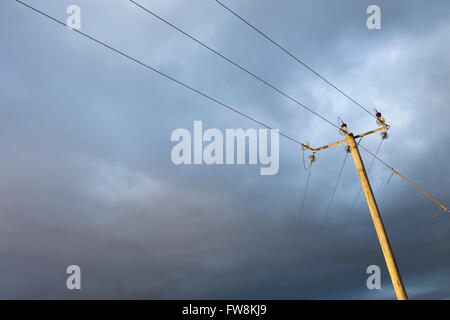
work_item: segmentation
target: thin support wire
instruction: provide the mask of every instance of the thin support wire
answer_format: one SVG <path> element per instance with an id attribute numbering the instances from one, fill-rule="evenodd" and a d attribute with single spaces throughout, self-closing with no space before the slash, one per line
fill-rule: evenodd
<path id="1" fill-rule="evenodd" d="M 389 169 L 403 179 L 410 184 L 424 195 L 434 202 L 437 205 L 447 212 L 450 210 L 434 198 L 420 188 L 415 184 L 408 179 L 392 167 L 375 155 L 370 151 L 368 149 L 361 145 L 360 147 L 373 156 L 380 162 Z"/>
<path id="2" fill-rule="evenodd" d="M 272 130 L 276 130 L 270 126 L 242 112 L 235 108 L 230 106 L 187 84 L 137 59 L 122 51 L 111 46 L 106 43 L 99 40 L 77 29 L 69 28 L 72 31 L 77 33 L 118 54 L 170 80 L 208 99 L 213 102 L 222 106 L 268 129 Z M 65 23 L 33 7 L 19 0 L 16 0 L 16 2 L 65 27 L 68 27 Z M 311 149 L 310 147 L 282 132 L 278 130 L 277 131 L 279 135 L 296 143 L 304 147 Z"/>
<path id="3" fill-rule="evenodd" d="M 346 161 L 348 157 L 348 153 L 346 152 L 345 151 L 345 156 L 343 162 L 339 171 L 337 180 L 331 195 L 329 203 L 323 219 L 322 222 L 321 226 L 313 244 L 313 247 L 311 255 L 311 259 L 309 259 L 309 263 L 308 263 L 304 274 L 306 279 L 309 274 L 309 272 L 312 262 L 312 260 L 314 257 L 319 244 L 320 238 L 321 235 L 325 227 L 328 217 L 337 189 Z M 301 293 L 302 286 L 300 284 L 297 294 L 298 297 Z"/>
<path id="4" fill-rule="evenodd" d="M 180 28 L 171 23 L 148 9 L 142 5 L 138 3 L 133 0 L 128 1 L 132 3 L 154 17 L 165 23 L 179 32 L 186 36 L 192 40 L 218 56 L 251 76 L 255 79 L 287 98 L 308 111 L 321 118 L 321 119 L 338 128 L 336 125 L 326 118 L 324 117 L 314 110 L 286 93 L 265 80 L 233 60 L 227 57 L 218 51 L 207 45 L 193 36 L 187 33 Z"/>
<path id="5" fill-rule="evenodd" d="M 310 169 L 309 171 L 308 169 L 308 173 L 304 190 L 303 198 L 301 204 L 297 223 L 293 241 L 291 247 L 289 256 L 288 261 L 287 270 L 285 276 L 285 280 L 288 280 L 292 267 L 292 263 L 299 233 L 301 227 L 303 214 L 304 206 L 307 195 L 311 173 L 312 171 L 312 164 L 311 162 Z"/>
<path id="6" fill-rule="evenodd" d="M 252 24 L 230 8 L 218 0 L 215 1 L 240 20 L 246 24 L 251 28 L 285 53 L 304 67 L 310 71 L 325 82 L 336 90 L 352 102 L 357 106 L 375 118 L 378 119 L 376 116 L 360 103 L 353 98 L 348 94 L 334 84 L 329 80 L 320 74 L 295 55 L 279 44 L 266 34 L 257 28 Z"/>
<path id="7" fill-rule="evenodd" d="M 305 152 L 304 148 L 302 148 L 303 166 L 305 170 L 306 171 L 310 170 L 312 166 L 313 161 L 310 161 L 310 163 L 308 167 L 306 166 L 305 159 Z"/>

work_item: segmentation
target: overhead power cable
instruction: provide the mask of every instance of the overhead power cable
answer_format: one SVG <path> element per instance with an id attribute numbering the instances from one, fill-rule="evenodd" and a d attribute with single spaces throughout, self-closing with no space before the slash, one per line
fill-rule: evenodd
<path id="1" fill-rule="evenodd" d="M 232 107 L 214 98 L 199 90 L 192 87 L 187 84 L 168 75 L 121 51 L 77 29 L 69 29 L 103 46 L 144 67 L 194 92 L 226 108 L 270 130 L 275 130 L 275 129 L 264 123 Z M 395 173 L 412 185 L 440 206 L 444 211 L 448 211 L 448 209 L 426 193 L 394 169 L 378 158 L 375 158 L 380 161 Z M 19 0 L 16 0 L 16 2 L 32 10 L 67 28 L 66 24 L 47 14 Z M 281 136 L 306 148 L 312 151 L 312 148 L 288 135 L 278 131 Z M 361 145 L 363 149 L 372 154 L 372 153 Z M 336 127 L 338 127 L 328 120 L 326 121 Z"/>
<path id="2" fill-rule="evenodd" d="M 300 208 L 297 223 L 293 241 L 291 245 L 290 253 L 289 255 L 287 269 L 285 278 L 288 280 L 292 267 L 292 262 L 294 257 L 295 249 L 297 242 L 299 233 L 303 219 L 302 220 L 303 214 L 304 206 L 307 195 L 312 168 L 312 162 L 310 168 L 306 171 L 308 171 L 305 187 L 303 197 Z"/>
<path id="3" fill-rule="evenodd" d="M 201 91 L 196 89 L 185 83 L 172 77 L 161 71 L 156 69 L 141 61 L 89 35 L 79 30 L 70 28 L 73 31 L 103 46 L 140 65 L 170 80 L 200 95 L 230 110 L 270 130 L 276 130 L 268 125 L 218 100 Z M 52 20 L 65 27 L 67 27 L 66 24 L 39 10 L 19 0 L 15 1 L 30 9 Z M 277 130 L 279 134 L 285 138 L 294 142 L 306 148 L 311 149 L 310 147 L 286 134 L 283 133 Z"/>
<path id="4" fill-rule="evenodd" d="M 183 82 L 159 70 L 154 68 L 143 62 L 87 34 L 76 29 L 68 28 L 79 34 L 128 59 L 174 82 L 228 109 L 262 126 L 271 130 L 276 130 L 282 136 L 310 150 L 314 150 L 305 144 L 277 130 L 234 108 Z M 408 182 L 440 206 L 443 210 L 448 211 L 448 209 L 434 199 L 411 182 L 391 167 L 371 153 L 371 152 L 361 145 L 360 145 L 363 149 L 373 155 L 376 159 L 380 161 L 390 169 Z M 66 24 L 35 8 L 19 0 L 15 0 L 20 4 L 49 19 L 67 28 Z M 339 173 L 338 180 L 334 189 L 321 228 L 320 233 L 322 232 L 329 212 L 344 165 L 347 158 L 347 153 L 341 169 Z M 279 92 L 329 123 L 335 127 L 340 128 L 328 120 L 284 93 L 267 83 L 266 84 Z M 245 69 L 236 64 L 235 65 L 243 69 Z M 260 78 L 258 79 L 264 82 L 266 82 Z M 371 114 L 366 108 L 365 110 Z"/>
<path id="5" fill-rule="evenodd" d="M 228 105 L 210 96 L 203 92 L 192 87 L 185 83 L 166 74 L 119 50 L 91 36 L 76 29 L 69 29 L 115 52 L 141 65 L 148 69 L 153 71 L 170 80 L 224 107 L 262 126 L 271 130 L 275 130 L 275 129 L 260 121 Z M 380 161 L 391 170 L 416 188 L 433 201 L 444 210 L 448 212 L 448 209 L 414 184 L 401 174 L 379 158 L 375 157 L 376 159 Z M 31 6 L 19 0 L 16 0 L 16 2 L 52 20 L 67 28 L 66 24 Z M 312 148 L 305 144 L 293 138 L 288 135 L 278 131 L 281 136 L 306 148 L 312 151 Z M 361 145 L 362 148 L 373 155 L 370 151 Z M 336 125 L 327 120 L 327 122 L 336 127 Z"/>
<path id="6" fill-rule="evenodd" d="M 275 130 L 275 129 L 264 123 L 232 107 L 192 87 L 187 84 L 168 75 L 121 51 L 91 36 L 76 29 L 68 28 L 71 30 L 103 46 L 144 67 L 188 89 L 220 105 L 252 121 L 270 130 Z M 374 157 L 394 172 L 418 189 L 428 197 L 438 204 L 443 210 L 448 211 L 448 209 L 423 191 L 394 169 L 385 162 L 376 157 Z M 67 27 L 67 25 L 59 20 L 27 4 L 19 0 L 16 0 L 16 2 L 32 10 L 65 27 Z M 310 150 L 314 150 L 311 147 L 293 138 L 288 135 L 278 131 L 281 136 Z M 360 145 L 364 150 L 373 155 L 370 151 L 361 145 Z M 333 126 L 337 127 L 336 125 L 330 122 Z"/>
<path id="7" fill-rule="evenodd" d="M 203 42 L 194 37 L 160 16 L 137 2 L 132 0 L 127 0 L 132 3 L 154 17 L 165 23 L 171 27 L 202 46 L 226 61 L 238 68 L 272 89 L 290 100 L 299 106 L 305 109 L 325 121 L 337 128 L 340 129 L 338 126 L 306 105 L 299 101 L 283 91 L 279 89 L 262 78 L 258 76 L 241 65 L 240 64 L 225 56 L 221 53 L 207 45 Z"/>
<path id="8" fill-rule="evenodd" d="M 306 267 L 305 273 L 304 274 L 304 278 L 307 280 L 312 263 L 312 259 L 315 257 L 319 244 L 321 235 L 325 227 L 331 207 L 333 203 L 334 199 L 340 180 L 346 161 L 348 157 L 348 152 L 345 152 L 345 156 L 338 174 L 337 180 L 332 192 L 327 208 L 320 227 L 319 231 L 316 236 L 315 239 L 310 257 L 309 262 Z M 298 295 L 302 294 L 301 293 L 301 284 L 298 290 Z"/>
<path id="9" fill-rule="evenodd" d="M 357 106 L 372 116 L 376 118 L 376 116 L 360 103 L 358 102 L 348 94 L 334 84 L 326 78 L 317 72 L 311 67 L 304 62 L 299 58 L 286 49 L 277 42 L 270 37 L 245 19 L 237 13 L 218 0 L 215 1 L 220 5 L 254 30 L 259 34 L 269 41 L 274 45 L 284 52 L 289 56 L 311 72 L 336 90 L 352 102 Z"/>
<path id="10" fill-rule="evenodd" d="M 391 171 L 399 176 L 418 190 L 423 194 L 434 202 L 443 210 L 447 212 L 449 211 L 448 208 L 443 205 L 427 193 L 421 189 L 416 185 L 401 174 L 400 173 L 378 157 L 369 150 L 363 146 L 361 144 L 360 147 L 370 154 L 385 166 L 391 170 Z"/>

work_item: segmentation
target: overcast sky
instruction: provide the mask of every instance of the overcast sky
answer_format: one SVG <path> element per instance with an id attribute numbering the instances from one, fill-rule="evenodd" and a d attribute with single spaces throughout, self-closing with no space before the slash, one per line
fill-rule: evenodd
<path id="1" fill-rule="evenodd" d="M 364 197 L 360 197 L 344 230 L 339 232 L 360 186 L 352 158 L 348 157 L 323 233 L 318 234 L 345 152 L 340 146 L 319 153 L 313 167 L 291 273 L 285 276 L 307 175 L 303 167 L 300 146 L 280 136 L 280 168 L 277 175 L 261 176 L 257 165 L 174 165 L 170 159 L 172 131 L 180 127 L 192 131 L 194 120 L 201 120 L 205 129 L 262 128 L 256 124 L 31 11 L 13 0 L 0 2 L 0 122 L 0 299 L 32 298 L 283 299 L 394 299 L 394 292 Z M 450 51 L 450 4 L 448 0 L 399 0 L 395 1 L 327 0 L 223 0 L 231 7 L 372 111 L 373 106 L 382 111 L 391 126 L 390 138 L 383 142 L 379 156 L 446 205 L 450 195 L 449 159 Z M 342 139 L 336 129 L 125 0 L 24 0 L 61 21 L 67 20 L 66 8 L 73 3 L 81 7 L 81 30 L 301 141 L 308 141 L 315 147 Z M 136 0 L 143 5 L 276 86 L 336 123 L 340 115 L 355 134 L 378 127 L 372 118 L 212 0 Z M 387 183 L 391 172 L 376 161 L 369 177 L 410 299 L 450 299 L 450 215 L 431 218 L 439 207 L 396 175 Z M 82 290 L 66 289 L 66 267 L 73 264 L 81 266 Z M 382 30 L 368 30 L 366 8 L 372 4 L 380 5 Z M 381 290 L 367 290 L 367 266 L 381 266 Z M 382 138 L 377 133 L 363 139 L 362 144 L 374 152 Z M 372 158 L 361 150 L 366 166 Z"/>

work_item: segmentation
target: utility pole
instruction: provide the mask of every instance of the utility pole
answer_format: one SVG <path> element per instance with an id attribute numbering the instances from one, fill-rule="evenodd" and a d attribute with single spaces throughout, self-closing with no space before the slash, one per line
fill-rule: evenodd
<path id="1" fill-rule="evenodd" d="M 408 298 L 400 275 L 394 258 L 386 232 L 379 211 L 375 198 L 373 194 L 365 168 L 359 152 L 358 145 L 355 141 L 356 138 L 360 138 L 378 132 L 383 131 L 381 134 L 384 140 L 387 136 L 387 131 L 390 127 L 381 116 L 381 113 L 377 111 L 376 115 L 377 119 L 377 124 L 381 127 L 355 136 L 349 132 L 346 124 L 341 121 L 340 133 L 346 136 L 346 139 L 341 140 L 315 149 L 308 148 L 313 154 L 310 158 L 315 159 L 315 153 L 319 151 L 324 150 L 337 145 L 343 145 L 348 144 L 347 151 L 352 153 L 355 164 L 368 205 L 375 228 L 395 291 L 398 300 L 407 300 Z M 439 211 L 433 216 L 433 218 L 443 211 L 449 212 L 449 209 L 402 175 L 396 170 L 388 165 L 361 145 L 367 152 L 368 152 L 391 170 L 392 174 L 396 174 L 417 189 L 440 207 Z"/>
<path id="2" fill-rule="evenodd" d="M 396 295 L 398 300 L 407 300 L 408 298 L 392 252 L 388 237 L 386 233 L 380 213 L 368 179 L 367 174 L 352 132 L 347 134 L 347 139 L 361 183 L 377 234 L 393 285 Z"/>
<path id="3" fill-rule="evenodd" d="M 326 149 L 330 147 L 347 143 L 354 160 L 355 164 L 361 183 L 376 231 L 389 272 L 398 301 L 399 300 L 407 300 L 408 298 L 401 279 L 390 245 L 378 208 L 375 198 L 373 194 L 367 174 L 356 143 L 354 138 L 359 138 L 376 132 L 388 130 L 390 127 L 383 122 L 381 127 L 358 135 L 355 137 L 352 133 L 348 133 L 346 124 L 342 124 L 340 132 L 346 134 L 346 139 L 341 140 L 325 146 L 311 150 L 314 154 L 319 151 Z"/>

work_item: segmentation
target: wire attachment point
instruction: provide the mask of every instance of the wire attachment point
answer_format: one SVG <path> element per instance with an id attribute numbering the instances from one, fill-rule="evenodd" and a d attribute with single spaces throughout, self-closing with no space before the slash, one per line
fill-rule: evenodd
<path id="1" fill-rule="evenodd" d="M 440 213 L 442 210 L 442 208 L 440 208 L 432 217 L 433 219 L 437 217 Z"/>
<path id="2" fill-rule="evenodd" d="M 306 142 L 302 143 L 302 149 L 305 151 L 309 149 L 311 149 L 309 143 L 310 142 L 304 141 Z"/>
<path id="3" fill-rule="evenodd" d="M 383 118 L 381 112 L 380 112 L 376 109 L 374 108 L 375 112 L 375 115 L 377 119 L 376 122 L 379 126 L 384 126 L 386 125 L 386 121 L 384 117 Z"/>
<path id="4" fill-rule="evenodd" d="M 339 130 L 340 135 L 346 136 L 348 133 L 348 128 L 346 123 L 344 123 L 341 117 L 338 117 L 338 121 L 340 128 L 340 132 Z"/>
<path id="5" fill-rule="evenodd" d="M 308 157 L 309 161 L 310 161 L 309 166 L 306 166 L 305 157 L 305 151 L 309 149 L 304 146 L 302 148 L 303 164 L 305 171 L 307 171 L 311 169 L 312 165 L 315 160 L 315 155 L 314 151 L 312 155 Z"/>
<path id="6" fill-rule="evenodd" d="M 389 185 L 390 183 L 390 182 L 395 172 L 393 170 L 387 182 Z"/>

